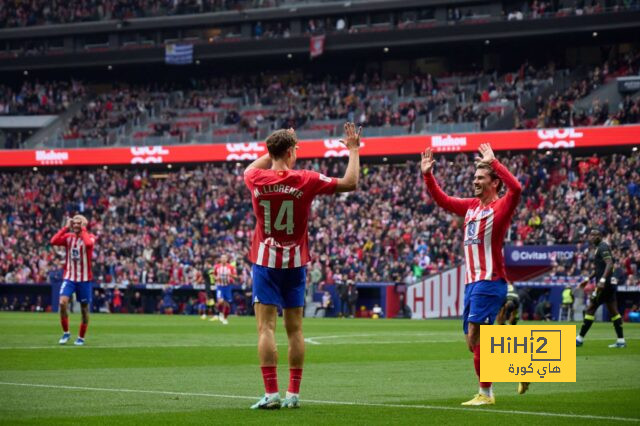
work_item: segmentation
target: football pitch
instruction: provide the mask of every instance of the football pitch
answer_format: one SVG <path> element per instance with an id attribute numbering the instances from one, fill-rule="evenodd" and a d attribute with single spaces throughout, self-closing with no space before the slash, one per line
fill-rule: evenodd
<path id="1" fill-rule="evenodd" d="M 594 323 L 583 347 L 577 348 L 577 383 L 534 383 L 526 395 L 517 395 L 515 383 L 495 383 L 496 405 L 487 408 L 459 406 L 478 392 L 472 358 L 465 345 L 459 320 L 412 321 L 408 320 L 304 319 L 307 353 L 301 391 L 302 407 L 297 410 L 254 411 L 247 408 L 264 393 L 257 361 L 254 317 L 231 317 L 228 326 L 191 316 L 127 315 L 93 314 L 85 347 L 59 346 L 60 326 L 55 314 L 0 313 L 0 424 L 13 424 L 364 424 L 640 424 L 640 324 L 623 324 L 628 344 L 626 349 L 608 349 L 615 337 L 611 323 Z M 288 382 L 285 333 L 280 319 L 277 332 L 280 353 L 279 384 L 283 395 Z M 72 340 L 77 335 L 78 314 L 71 316 Z"/>

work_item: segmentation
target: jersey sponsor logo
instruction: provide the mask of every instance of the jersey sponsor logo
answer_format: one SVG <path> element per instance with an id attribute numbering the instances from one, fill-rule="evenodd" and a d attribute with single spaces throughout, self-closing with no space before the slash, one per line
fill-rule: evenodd
<path id="1" fill-rule="evenodd" d="M 493 210 L 489 208 L 489 209 L 482 210 L 478 216 L 479 219 L 483 219 L 489 216 L 493 213 Z"/>
<path id="2" fill-rule="evenodd" d="M 464 245 L 466 246 L 473 245 L 477 245 L 481 243 L 481 240 L 478 238 L 474 238 L 476 239 L 469 239 L 464 241 Z"/>
<path id="3" fill-rule="evenodd" d="M 565 128 L 563 129 L 541 129 L 537 131 L 537 135 L 540 140 L 538 145 L 538 149 L 575 148 L 575 140 L 583 138 L 584 134 L 575 130 L 574 128 Z"/>
<path id="4" fill-rule="evenodd" d="M 79 259 L 80 257 L 80 250 L 77 248 L 72 248 L 71 251 L 71 257 L 74 259 Z"/>
<path id="5" fill-rule="evenodd" d="M 132 155 L 131 164 L 142 164 L 163 163 L 163 157 L 169 155 L 170 151 L 162 146 L 151 146 L 149 147 L 145 146 L 143 147 L 131 147 L 130 151 Z"/>
<path id="6" fill-rule="evenodd" d="M 60 152 L 53 150 L 39 150 L 35 151 L 35 160 L 42 165 L 51 165 L 62 164 L 69 160 L 69 153 L 65 151 Z"/>

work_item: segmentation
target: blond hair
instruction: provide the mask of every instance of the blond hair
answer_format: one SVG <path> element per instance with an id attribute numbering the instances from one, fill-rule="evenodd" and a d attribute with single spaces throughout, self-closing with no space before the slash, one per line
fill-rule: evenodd
<path id="1" fill-rule="evenodd" d="M 87 227 L 88 221 L 83 215 L 77 214 L 72 219 L 72 221 L 79 220 L 81 221 L 81 226 Z"/>

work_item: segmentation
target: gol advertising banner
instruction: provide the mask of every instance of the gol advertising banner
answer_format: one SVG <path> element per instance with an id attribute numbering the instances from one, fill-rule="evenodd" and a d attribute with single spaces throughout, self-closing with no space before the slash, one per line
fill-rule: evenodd
<path id="1" fill-rule="evenodd" d="M 480 338 L 480 380 L 484 382 L 576 382 L 576 350 L 575 341 L 576 329 L 575 325 L 521 325 L 511 326 L 489 325 L 481 325 Z"/>
<path id="2" fill-rule="evenodd" d="M 367 137 L 365 128 L 361 149 L 361 156 L 415 155 L 419 159 L 419 153 L 429 146 L 436 152 L 472 152 L 477 150 L 482 143 L 491 143 L 493 150 L 568 149 L 575 148 L 632 145 L 640 145 L 640 125 L 593 127 L 512 131 L 382 137 Z M 114 165 L 164 163 L 192 163 L 254 160 L 267 152 L 265 142 L 248 141 L 243 143 L 140 146 L 104 148 L 20 150 L 0 150 L 0 167 L 50 166 L 71 165 Z M 304 159 L 348 156 L 348 150 L 337 139 L 301 140 L 297 156 Z"/>

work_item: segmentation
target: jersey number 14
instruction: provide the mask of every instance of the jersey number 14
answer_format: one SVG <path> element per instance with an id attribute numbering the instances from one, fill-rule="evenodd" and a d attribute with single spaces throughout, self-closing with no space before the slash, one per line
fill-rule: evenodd
<path id="1" fill-rule="evenodd" d="M 286 231 L 286 235 L 290 235 L 294 233 L 293 208 L 293 200 L 283 200 L 272 227 L 277 231 Z M 264 208 L 264 230 L 265 234 L 270 235 L 271 233 L 271 201 L 267 200 L 261 200 L 258 204 Z"/>

